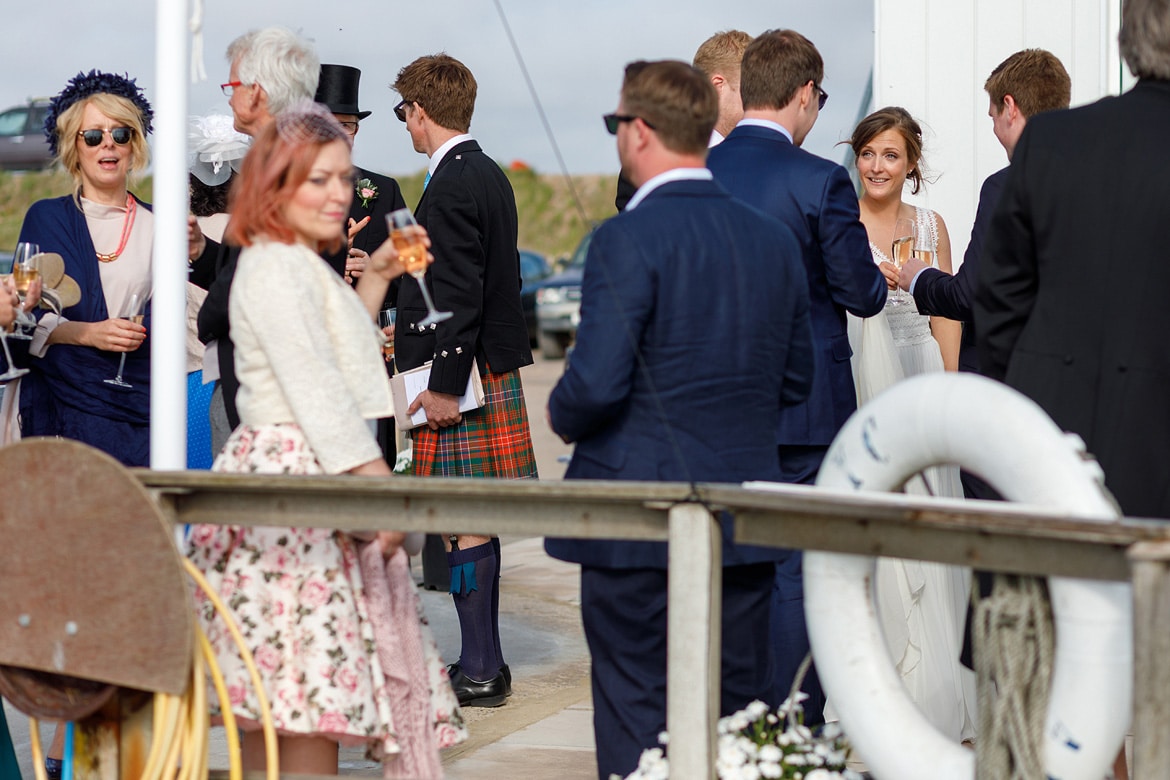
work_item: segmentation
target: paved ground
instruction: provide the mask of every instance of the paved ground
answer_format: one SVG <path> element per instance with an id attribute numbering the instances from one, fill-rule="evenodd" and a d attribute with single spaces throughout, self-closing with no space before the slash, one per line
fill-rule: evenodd
<path id="1" fill-rule="evenodd" d="M 544 554 L 540 538 L 505 537 L 502 541 L 501 631 L 506 658 L 513 672 L 513 695 L 502 708 L 464 710 L 470 733 L 469 741 L 444 753 L 445 774 L 454 780 L 496 780 L 504 777 L 583 779 L 597 777 L 592 738 L 592 713 L 588 675 L 588 656 L 580 626 L 577 567 L 555 561 Z M 547 395 L 562 371 L 562 361 L 543 361 L 538 355 L 537 364 L 522 371 L 541 479 L 561 479 L 566 464 L 558 460 L 572 451 L 548 430 L 544 412 Z M 458 659 L 459 629 L 449 595 L 422 590 L 423 602 L 445 661 Z M 6 704 L 6 711 L 25 780 L 33 778 L 27 719 Z M 380 777 L 380 766 L 364 760 L 360 751 L 345 750 L 340 758 L 342 776 Z M 214 734 L 213 767 L 226 768 L 227 763 L 222 734 Z M 42 731 L 45 745 L 52 733 L 46 727 Z"/>

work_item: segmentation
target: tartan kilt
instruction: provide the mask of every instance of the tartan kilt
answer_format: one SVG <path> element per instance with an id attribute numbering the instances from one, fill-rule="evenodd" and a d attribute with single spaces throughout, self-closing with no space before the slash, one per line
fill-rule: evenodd
<path id="1" fill-rule="evenodd" d="M 535 479 L 538 477 L 519 369 L 501 373 L 485 373 L 481 375 L 485 401 L 483 407 L 464 414 L 459 424 L 435 431 L 424 425 L 412 431 L 414 475 L 421 476 L 460 477 L 481 477 L 511 479 Z"/>

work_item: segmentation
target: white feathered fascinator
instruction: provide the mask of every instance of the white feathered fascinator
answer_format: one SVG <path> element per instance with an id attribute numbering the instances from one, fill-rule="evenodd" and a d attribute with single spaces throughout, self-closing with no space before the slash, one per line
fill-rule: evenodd
<path id="1" fill-rule="evenodd" d="M 217 186 L 227 181 L 234 169 L 238 173 L 242 160 L 249 148 L 251 137 L 235 131 L 231 115 L 212 115 L 191 117 L 189 123 L 189 171 L 207 186 Z"/>

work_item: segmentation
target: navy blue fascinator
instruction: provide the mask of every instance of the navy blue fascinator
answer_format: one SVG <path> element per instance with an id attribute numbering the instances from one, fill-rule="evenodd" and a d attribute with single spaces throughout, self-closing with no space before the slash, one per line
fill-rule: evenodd
<path id="1" fill-rule="evenodd" d="M 58 95 L 51 99 L 44 123 L 44 132 L 52 154 L 57 155 L 57 122 L 59 115 L 78 101 L 100 93 L 106 93 L 123 97 L 131 101 L 139 110 L 145 132 L 149 134 L 152 130 L 153 111 L 141 88 L 136 85 L 136 80 L 123 75 L 111 74 L 92 69 L 88 74 L 79 72 Z"/>

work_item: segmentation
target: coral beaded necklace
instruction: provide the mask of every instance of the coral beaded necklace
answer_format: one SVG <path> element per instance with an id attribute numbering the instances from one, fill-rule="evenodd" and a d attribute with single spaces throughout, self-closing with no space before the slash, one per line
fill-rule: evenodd
<path id="1" fill-rule="evenodd" d="M 95 252 L 98 260 L 103 263 L 115 262 L 125 249 L 129 239 L 135 219 L 137 207 L 136 201 L 132 195 L 127 192 L 127 201 L 126 214 L 124 218 L 122 233 L 118 247 L 114 252 L 107 254 Z"/>

